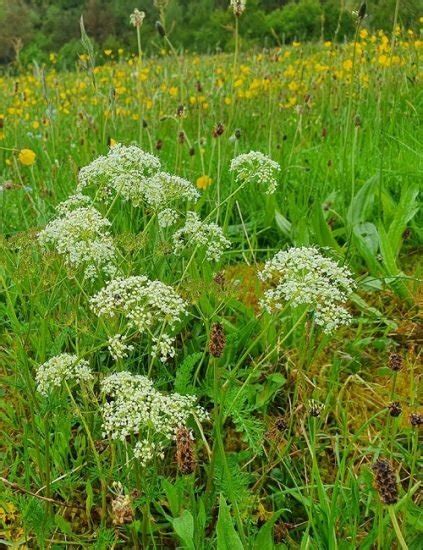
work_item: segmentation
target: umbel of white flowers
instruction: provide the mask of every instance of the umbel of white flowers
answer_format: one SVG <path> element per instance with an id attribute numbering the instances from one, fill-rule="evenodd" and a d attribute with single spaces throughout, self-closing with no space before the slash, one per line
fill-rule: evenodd
<path id="1" fill-rule="evenodd" d="M 236 178 L 239 183 L 250 184 L 258 183 L 261 187 L 266 188 L 266 194 L 272 194 L 276 191 L 277 183 L 276 175 L 280 170 L 280 165 L 261 152 L 251 151 L 248 153 L 241 154 L 231 160 L 230 170 L 236 174 Z"/>
<path id="2" fill-rule="evenodd" d="M 111 236 L 108 230 L 111 224 L 92 206 L 89 198 L 78 193 L 57 206 L 58 216 L 47 224 L 44 230 L 39 233 L 38 240 L 43 246 L 52 245 L 59 255 L 63 255 L 67 264 L 71 267 L 77 269 L 83 268 L 85 278 L 93 280 L 102 272 L 108 276 L 116 275 L 115 258 L 115 247 Z"/>
<path id="3" fill-rule="evenodd" d="M 196 404 L 196 397 L 191 395 L 181 395 L 177 393 L 165 394 L 156 390 L 151 379 L 142 375 L 133 375 L 129 372 L 125 371 L 109 375 L 102 383 L 102 392 L 108 398 L 102 407 L 103 425 L 103 437 L 124 441 L 130 436 L 137 436 L 138 440 L 133 448 L 134 456 L 140 460 L 140 464 L 144 466 L 155 457 L 162 457 L 162 452 L 166 445 L 175 439 L 176 432 L 180 427 L 185 426 L 190 416 L 196 416 L 199 421 L 205 420 L 208 416 L 205 410 Z"/>
<path id="4" fill-rule="evenodd" d="M 65 353 L 54 357 L 38 367 L 36 373 L 37 390 L 46 397 L 54 388 L 59 388 L 64 381 L 69 382 L 81 382 L 91 380 L 93 377 L 87 361 L 80 359 L 75 355 Z"/>
<path id="5" fill-rule="evenodd" d="M 350 323 L 351 317 L 344 305 L 355 286 L 351 273 L 347 267 L 340 266 L 333 260 L 324 256 L 314 247 L 300 247 L 278 252 L 271 260 L 267 261 L 263 270 L 258 274 L 261 280 L 270 283 L 270 287 L 265 292 L 260 305 L 270 313 L 280 311 L 288 304 L 293 308 L 304 306 L 314 314 L 314 320 L 316 324 L 322 327 L 324 332 L 331 333 L 339 327 Z"/>
<path id="6" fill-rule="evenodd" d="M 91 308 L 97 316 L 127 320 L 127 330 L 133 329 L 141 334 L 147 333 L 152 336 L 152 356 L 160 356 L 163 363 L 169 357 L 174 356 L 175 352 L 173 344 L 174 338 L 171 334 L 174 327 L 187 313 L 187 303 L 177 294 L 173 288 L 159 281 L 152 281 L 145 276 L 132 276 L 128 278 L 117 278 L 111 281 L 91 299 Z M 115 359 L 124 358 L 131 349 L 125 342 L 121 334 L 117 334 L 109 339 L 109 350 Z"/>
<path id="7" fill-rule="evenodd" d="M 103 200 L 111 200 L 116 193 L 126 201 L 130 202 L 135 208 L 144 204 L 159 212 L 172 206 L 182 201 L 197 201 L 199 194 L 193 184 L 186 179 L 161 171 L 161 165 L 159 159 L 153 155 L 144 151 L 136 146 L 125 146 L 118 144 L 110 149 L 107 155 L 99 157 L 81 169 L 78 175 L 78 192 L 82 192 L 86 187 L 94 185 L 101 195 Z"/>
<path id="8" fill-rule="evenodd" d="M 200 220 L 199 216 L 195 212 L 189 211 L 186 216 L 185 225 L 174 233 L 173 238 L 175 249 L 175 253 L 179 253 L 188 246 L 196 246 L 205 251 L 206 258 L 211 261 L 219 261 L 225 249 L 229 248 L 231 243 L 224 235 L 221 227 L 214 223 L 206 223 Z"/>

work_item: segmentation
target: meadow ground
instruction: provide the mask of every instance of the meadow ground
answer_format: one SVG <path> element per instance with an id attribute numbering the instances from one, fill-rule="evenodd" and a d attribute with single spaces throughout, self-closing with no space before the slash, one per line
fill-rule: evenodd
<path id="1" fill-rule="evenodd" d="M 111 61 L 96 67 L 88 45 L 75 73 L 55 72 L 53 54 L 50 65 L 0 76 L 1 242 L 1 302 L 2 442 L 0 512 L 3 545 L 26 548 L 382 548 L 419 548 L 422 528 L 418 435 L 423 416 L 418 400 L 421 332 L 418 315 L 420 292 L 418 193 L 421 186 L 422 94 L 419 65 L 423 42 L 411 32 L 397 29 L 392 36 L 358 30 L 354 44 L 299 44 L 257 54 L 179 56 L 165 40 L 162 55 L 151 59 L 121 51 L 105 53 Z M 266 155 L 239 156 L 254 150 Z"/>

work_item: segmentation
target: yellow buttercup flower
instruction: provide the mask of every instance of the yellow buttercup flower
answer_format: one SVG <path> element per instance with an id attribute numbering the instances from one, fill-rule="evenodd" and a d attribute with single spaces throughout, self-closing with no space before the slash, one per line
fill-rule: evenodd
<path id="1" fill-rule="evenodd" d="M 202 189 L 206 189 L 212 184 L 212 180 L 208 175 L 205 175 L 201 176 L 197 179 L 196 184 L 197 188 Z"/>
<path id="2" fill-rule="evenodd" d="M 30 166 L 34 164 L 35 162 L 36 156 L 35 152 L 30 149 L 21 149 L 19 153 L 18 158 L 19 162 L 25 166 Z"/>

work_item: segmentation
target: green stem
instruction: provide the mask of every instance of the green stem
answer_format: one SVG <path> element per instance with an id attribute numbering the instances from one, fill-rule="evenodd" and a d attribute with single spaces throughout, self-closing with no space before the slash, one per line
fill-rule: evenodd
<path id="1" fill-rule="evenodd" d="M 79 417 L 84 428 L 90 445 L 92 449 L 93 454 L 98 470 L 101 484 L 102 504 L 102 509 L 101 513 L 102 521 L 105 521 L 106 517 L 107 505 L 106 499 L 107 493 L 107 485 L 103 475 L 102 468 L 100 460 L 91 432 L 78 404 L 76 402 L 68 385 L 65 380 L 64 384 L 73 405 Z"/>
<path id="2" fill-rule="evenodd" d="M 395 532 L 399 543 L 402 549 L 403 550 L 408 550 L 408 547 L 403 536 L 399 525 L 397 519 L 393 506 L 389 506 L 388 509 L 389 515 Z"/>

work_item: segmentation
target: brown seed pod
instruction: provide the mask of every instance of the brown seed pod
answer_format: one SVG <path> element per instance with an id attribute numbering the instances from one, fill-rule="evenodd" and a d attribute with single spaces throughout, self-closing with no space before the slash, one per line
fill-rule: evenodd
<path id="1" fill-rule="evenodd" d="M 209 348 L 210 354 L 214 357 L 220 357 L 222 354 L 225 347 L 226 342 L 226 338 L 224 333 L 223 326 L 219 323 L 214 323 L 212 326 L 210 335 Z"/>
<path id="2" fill-rule="evenodd" d="M 395 372 L 398 372 L 402 367 L 403 363 L 403 359 L 401 355 L 395 352 L 391 352 L 389 356 L 389 368 Z"/>
<path id="3" fill-rule="evenodd" d="M 213 277 L 213 281 L 222 289 L 224 289 L 225 285 L 225 277 L 224 272 L 220 271 Z"/>
<path id="4" fill-rule="evenodd" d="M 275 441 L 280 441 L 280 440 L 288 426 L 287 422 L 283 416 L 279 416 L 274 418 L 266 434 L 265 438 Z"/>
<path id="5" fill-rule="evenodd" d="M 121 525 L 131 523 L 134 519 L 132 507 L 132 503 L 131 499 L 129 495 L 119 495 L 114 499 L 113 499 L 111 504 L 112 510 L 112 521 L 114 525 Z"/>
<path id="6" fill-rule="evenodd" d="M 194 440 L 191 432 L 185 427 L 180 427 L 176 433 L 176 458 L 178 469 L 182 474 L 187 475 L 193 473 L 196 467 L 196 461 L 194 445 Z"/>
<path id="7" fill-rule="evenodd" d="M 391 417 L 399 417 L 402 412 L 402 407 L 400 403 L 401 402 L 393 402 L 388 405 L 388 407 Z"/>
<path id="8" fill-rule="evenodd" d="M 178 118 L 182 118 L 184 116 L 185 112 L 185 108 L 183 104 L 180 104 L 177 108 L 176 113 L 176 115 Z"/>
<path id="9" fill-rule="evenodd" d="M 411 413 L 409 419 L 410 417 L 410 423 L 412 427 L 418 427 L 422 425 L 423 423 L 423 415 L 419 413 Z"/>
<path id="10" fill-rule="evenodd" d="M 225 130 L 224 126 L 220 121 L 214 128 L 212 134 L 214 138 L 218 138 L 219 137 L 223 134 Z"/>
<path id="11" fill-rule="evenodd" d="M 385 505 L 395 504 L 398 500 L 398 489 L 394 471 L 390 462 L 383 458 L 379 458 L 372 467 L 375 477 L 375 485 L 381 500 Z"/>

